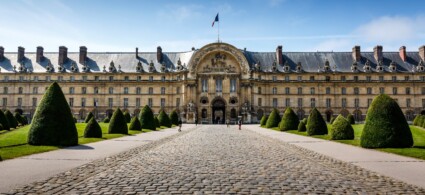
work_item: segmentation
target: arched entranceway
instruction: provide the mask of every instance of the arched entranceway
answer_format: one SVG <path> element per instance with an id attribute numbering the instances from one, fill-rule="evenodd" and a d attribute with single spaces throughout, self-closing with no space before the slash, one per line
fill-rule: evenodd
<path id="1" fill-rule="evenodd" d="M 330 122 L 331 118 L 333 115 L 333 111 L 331 110 L 327 110 L 326 113 L 326 121 L 329 122 Z"/>
<path id="2" fill-rule="evenodd" d="M 212 123 L 215 124 L 224 124 L 225 122 L 226 115 L 226 111 L 225 107 L 226 107 L 225 101 L 221 98 L 215 98 L 212 102 Z"/>

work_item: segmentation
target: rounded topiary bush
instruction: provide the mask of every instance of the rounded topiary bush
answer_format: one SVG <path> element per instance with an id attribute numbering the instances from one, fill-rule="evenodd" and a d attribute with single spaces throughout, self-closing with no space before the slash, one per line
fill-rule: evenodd
<path id="1" fill-rule="evenodd" d="M 347 119 L 346 119 L 341 115 L 339 115 L 335 120 L 331 127 L 330 138 L 332 140 L 350 140 L 354 139 L 354 131 L 351 125 Z"/>
<path id="2" fill-rule="evenodd" d="M 334 124 L 332 123 L 334 122 L 336 118 L 333 116 L 330 118 L 330 124 Z"/>
<path id="3" fill-rule="evenodd" d="M 160 126 L 165 126 L 169 128 L 172 126 L 171 121 L 167 114 L 166 115 L 165 111 L 162 110 L 158 116 L 158 118 L 157 116 Z"/>
<path id="4" fill-rule="evenodd" d="M 304 118 L 303 120 L 302 118 L 302 122 L 305 124 L 307 124 L 308 118 Z"/>
<path id="5" fill-rule="evenodd" d="M 416 115 L 416 116 L 413 121 L 412 124 L 416 126 L 419 126 L 420 123 L 419 122 L 421 119 L 421 115 L 420 114 Z"/>
<path id="6" fill-rule="evenodd" d="M 26 124 L 23 124 L 22 116 L 17 112 L 15 112 L 14 115 L 14 117 L 18 124 L 18 126 L 22 126 Z"/>
<path id="7" fill-rule="evenodd" d="M 315 108 L 311 111 L 307 121 L 307 127 L 306 125 L 307 131 L 307 135 L 324 135 L 328 133 L 327 125 L 319 111 Z"/>
<path id="8" fill-rule="evenodd" d="M 108 133 L 111 134 L 128 134 L 128 130 L 127 123 L 124 116 L 122 112 L 118 107 L 114 112 L 110 120 L 109 124 Z"/>
<path id="9" fill-rule="evenodd" d="M 298 117 L 291 108 L 287 108 L 284 113 L 280 123 L 279 125 L 279 129 L 282 131 L 292 130 L 296 130 L 298 127 L 299 121 Z"/>
<path id="10" fill-rule="evenodd" d="M 137 118 L 136 116 L 132 118 L 130 123 L 129 130 L 142 130 L 142 128 L 139 119 L 138 121 L 138 116 Z"/>
<path id="11" fill-rule="evenodd" d="M 10 126 L 6 116 L 5 116 L 4 112 L 0 110 L 0 124 L 2 124 L 3 128 L 3 130 L 10 130 Z"/>
<path id="12" fill-rule="evenodd" d="M 262 126 L 262 127 L 266 125 L 268 117 L 269 116 L 263 115 L 260 121 L 260 126 Z"/>
<path id="13" fill-rule="evenodd" d="M 130 113 L 126 111 L 124 113 L 124 117 L 127 123 L 130 123 L 131 119 Z"/>
<path id="14" fill-rule="evenodd" d="M 8 119 L 9 127 L 12 128 L 16 128 L 18 125 L 18 123 L 12 113 L 8 110 L 6 110 L 4 114 L 5 114 L 7 121 Z"/>
<path id="15" fill-rule="evenodd" d="M 161 126 L 160 124 L 157 116 L 154 117 L 155 126 L 158 128 Z"/>
<path id="16" fill-rule="evenodd" d="M 273 109 L 268 118 L 266 124 L 266 128 L 269 128 L 278 127 L 279 124 L 281 120 L 281 118 L 279 114 L 279 111 L 277 109 Z"/>
<path id="17" fill-rule="evenodd" d="M 88 122 L 84 132 L 84 137 L 87 138 L 102 138 L 102 132 L 101 128 L 98 123 L 95 119 L 96 118 L 92 117 L 91 118 Z"/>
<path id="18" fill-rule="evenodd" d="M 110 121 L 111 120 L 107 117 L 103 119 L 103 123 L 109 123 Z"/>
<path id="19" fill-rule="evenodd" d="M 351 124 L 355 124 L 355 119 L 353 115 L 352 114 L 348 114 L 347 119 L 347 121 Z"/>
<path id="20" fill-rule="evenodd" d="M 306 130 L 306 124 L 302 121 L 301 121 L 298 126 L 297 129 L 299 132 L 305 132 Z"/>
<path id="21" fill-rule="evenodd" d="M 142 128 L 143 129 L 156 130 L 156 125 L 154 120 L 154 116 L 152 111 L 149 106 L 145 105 L 139 115 L 139 120 L 141 124 Z"/>
<path id="22" fill-rule="evenodd" d="M 412 134 L 402 111 L 396 101 L 387 95 L 381 94 L 374 98 L 368 110 L 364 127 L 362 133 L 360 141 L 360 146 L 367 148 L 397 148 L 410 147 L 413 145 L 413 141 Z"/>
<path id="23" fill-rule="evenodd" d="M 28 120 L 26 116 L 22 115 L 20 115 L 21 119 L 20 119 L 22 123 L 22 125 L 27 125 L 28 124 Z M 17 114 L 19 114 L 18 112 Z M 16 115 L 15 116 L 16 118 Z"/>
<path id="24" fill-rule="evenodd" d="M 37 108 L 35 114 L 33 118 L 31 127 L 29 131 L 28 138 L 28 143 L 31 145 L 44 145 L 67 146 L 78 145 L 78 135 L 74 120 L 70 108 L 60 87 L 55 81 L 46 91 Z"/>
<path id="25" fill-rule="evenodd" d="M 178 114 L 176 110 L 173 110 L 170 114 L 170 119 L 172 124 L 175 125 L 179 125 L 179 118 Z"/>
<path id="26" fill-rule="evenodd" d="M 89 112 L 86 117 L 84 122 L 87 123 L 92 119 L 90 118 L 94 118 L 94 114 L 93 116 L 92 112 Z"/>

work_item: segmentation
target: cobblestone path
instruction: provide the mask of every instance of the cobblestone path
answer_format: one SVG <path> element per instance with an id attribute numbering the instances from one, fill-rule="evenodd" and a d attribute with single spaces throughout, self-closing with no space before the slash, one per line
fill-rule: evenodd
<path id="1" fill-rule="evenodd" d="M 425 194 L 425 190 L 385 177 L 381 176 L 349 164 L 345 163 L 265 137 L 250 131 L 241 131 L 223 126 L 209 126 L 205 125 L 189 132 L 184 132 L 146 145 L 112 157 L 96 161 L 46 180 L 35 183 L 15 190 L 14 193 L 73 194 L 172 194 L 280 194 L 284 193 L 293 194 L 307 193 L 320 194 L 324 193 L 345 194 L 359 193 L 364 194 Z"/>

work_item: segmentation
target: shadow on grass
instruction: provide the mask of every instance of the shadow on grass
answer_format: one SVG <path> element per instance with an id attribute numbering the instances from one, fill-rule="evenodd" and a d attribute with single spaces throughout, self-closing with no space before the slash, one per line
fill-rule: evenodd
<path id="1" fill-rule="evenodd" d="M 14 147 L 18 146 L 27 145 L 27 143 L 23 143 L 21 144 L 9 145 L 0 147 L 0 149 L 3 148 L 7 148 Z"/>

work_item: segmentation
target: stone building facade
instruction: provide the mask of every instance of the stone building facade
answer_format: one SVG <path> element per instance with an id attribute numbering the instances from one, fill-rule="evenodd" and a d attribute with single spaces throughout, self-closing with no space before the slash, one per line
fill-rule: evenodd
<path id="1" fill-rule="evenodd" d="M 351 52 L 284 52 L 282 46 L 278 46 L 275 52 L 254 52 L 238 48 L 226 43 L 220 42 L 206 45 L 201 48 L 185 52 L 163 52 L 160 46 L 156 52 L 139 52 L 137 48 L 135 52 L 108 52 L 104 53 L 90 52 L 83 45 L 78 52 L 69 52 L 65 46 L 59 47 L 59 52 L 44 52 L 42 47 L 37 47 L 36 52 L 25 52 L 24 47 L 19 47 L 17 52 L 5 52 L 4 48 L 0 46 L 0 105 L 2 109 L 19 110 L 31 118 L 47 87 L 54 81 L 60 84 L 73 113 L 77 118 L 82 119 L 91 111 L 100 119 L 110 114 L 118 107 L 136 115 L 144 105 L 149 105 L 157 115 L 162 108 L 168 113 L 176 108 L 184 122 L 192 123 L 197 118 L 202 123 L 224 123 L 226 119 L 235 121 L 240 118 L 247 123 L 257 123 L 263 115 L 267 115 L 274 107 L 283 113 L 286 107 L 292 107 L 300 118 L 306 117 L 313 107 L 318 108 L 327 121 L 334 115 L 352 113 L 358 121 L 364 120 L 369 105 L 377 94 L 385 93 L 397 100 L 409 121 L 425 107 L 425 46 L 420 47 L 418 52 L 407 52 L 404 46 L 397 52 L 383 52 L 382 46 L 376 46 L 372 52 L 360 52 L 360 46 L 354 46 Z"/>

